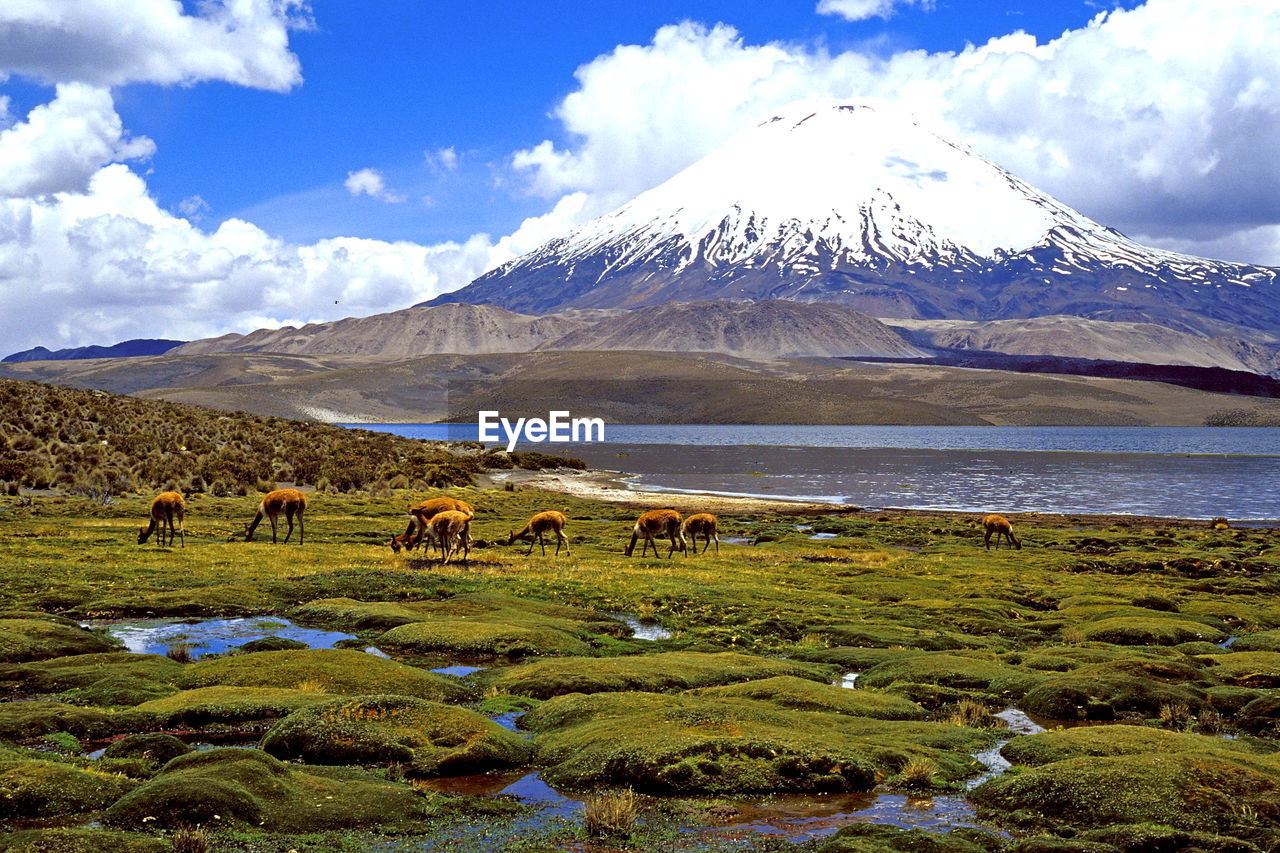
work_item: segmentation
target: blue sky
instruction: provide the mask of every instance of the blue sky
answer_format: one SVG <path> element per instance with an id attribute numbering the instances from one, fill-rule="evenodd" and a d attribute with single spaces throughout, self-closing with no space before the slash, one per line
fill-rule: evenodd
<path id="1" fill-rule="evenodd" d="M 219 82 L 182 87 L 136 84 L 118 88 L 115 107 L 129 129 L 156 142 L 146 182 L 161 205 L 176 210 L 179 201 L 198 194 L 209 206 L 204 225 L 237 215 L 291 241 L 306 242 L 337 235 L 424 242 L 464 238 L 478 230 L 503 235 L 548 206 L 522 192 L 518 183 L 494 188 L 512 152 L 545 139 L 567 141 L 551 110 L 574 88 L 574 69 L 621 44 L 646 44 L 660 26 L 685 20 L 732 24 L 749 44 L 780 40 L 841 51 L 860 48 L 885 54 L 904 50 L 953 51 L 1020 28 L 1047 40 L 1096 16 L 1099 4 L 1062 0 L 1029 3 L 943 2 L 931 10 L 906 5 L 889 17 L 854 21 L 816 13 L 813 0 L 775 0 L 765 3 L 675 1 L 620 3 L 549 0 L 538 2 L 439 3 L 420 0 L 379 0 L 375 4 L 319 0 L 311 4 L 314 29 L 294 32 L 289 44 L 301 62 L 303 83 L 287 93 L 265 92 Z M 376 168 L 410 201 L 393 206 L 345 192 L 343 182 L 350 170 Z M 428 167 L 423 153 L 451 147 L 462 155 L 458 174 Z M 48 99 L 50 88 L 15 84 L 21 105 L 33 106 Z"/>
<path id="2" fill-rule="evenodd" d="M 1208 4 L 1196 0 L 993 2 L 970 0 L 774 0 L 764 3 L 693 0 L 444 3 L 425 0 L 243 0 L 180 4 L 175 0 L 31 0 L 0 6 L 0 298 L 12 308 L 0 320 L 0 349 L 106 343 L 128 337 L 194 337 L 393 310 L 445 292 L 656 185 L 772 110 L 801 98 L 895 100 L 956 139 L 1076 208 L 1153 246 L 1236 260 L 1280 264 L 1280 164 L 1272 142 L 1280 133 L 1280 6 L 1271 0 Z"/>

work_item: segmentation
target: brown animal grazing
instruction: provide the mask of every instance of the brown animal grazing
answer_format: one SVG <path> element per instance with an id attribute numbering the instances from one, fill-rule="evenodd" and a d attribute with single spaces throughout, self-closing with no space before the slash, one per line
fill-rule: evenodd
<path id="1" fill-rule="evenodd" d="M 450 510 L 464 513 L 469 517 L 473 517 L 475 511 L 473 506 L 466 502 L 446 497 L 440 497 L 425 500 L 410 507 L 407 511 L 410 520 L 404 534 L 394 537 L 388 543 L 394 552 L 398 553 L 401 547 L 411 550 L 419 545 L 431 533 L 428 523 L 433 516 L 442 511 Z"/>
<path id="2" fill-rule="evenodd" d="M 681 515 L 673 509 L 661 509 L 647 512 L 641 515 L 634 525 L 631 540 L 624 552 L 628 557 L 633 554 L 634 546 L 639 538 L 643 537 L 645 541 L 642 547 L 642 557 L 644 556 L 649 545 L 653 546 L 656 557 L 658 552 L 655 536 L 667 536 L 671 542 L 668 559 L 677 548 L 687 555 L 687 544 L 681 529 Z"/>
<path id="3" fill-rule="evenodd" d="M 554 534 L 556 538 L 556 553 L 557 557 L 562 542 L 568 555 L 570 555 L 568 539 L 564 533 L 564 528 L 567 522 L 566 516 L 558 511 L 544 511 L 534 515 L 520 532 L 510 532 L 508 545 L 514 544 L 517 539 L 523 539 L 527 537 L 529 541 L 529 548 L 526 552 L 526 556 L 530 555 L 535 541 L 541 546 L 543 556 L 545 556 L 544 534 L 549 532 Z"/>
<path id="4" fill-rule="evenodd" d="M 697 541 L 699 536 L 703 537 L 704 541 L 703 554 L 710 545 L 711 541 L 715 541 L 717 554 L 719 549 L 719 542 L 717 532 L 718 520 L 716 516 L 708 513 L 698 513 L 688 517 L 683 523 L 682 534 L 686 539 L 692 539 L 694 555 L 698 554 Z"/>
<path id="5" fill-rule="evenodd" d="M 266 494 L 259 506 L 252 522 L 245 526 L 245 542 L 253 541 L 253 535 L 264 516 L 269 519 L 272 530 L 272 543 L 277 544 L 277 521 L 281 512 L 285 515 L 288 527 L 284 544 L 288 542 L 293 530 L 295 517 L 299 528 L 299 545 L 303 544 L 305 528 L 303 518 L 307 502 L 305 495 L 296 489 L 277 489 Z"/>
<path id="6" fill-rule="evenodd" d="M 181 547 L 185 547 L 185 534 L 184 527 L 185 503 L 181 494 L 171 491 L 160 493 L 150 504 L 150 521 L 149 526 L 139 529 L 137 544 L 144 544 L 150 536 L 160 530 L 156 545 L 165 546 L 165 525 L 168 532 L 168 546 L 172 545 L 175 528 L 175 518 L 177 523 L 177 529 L 181 542 Z"/>
<path id="7" fill-rule="evenodd" d="M 448 564 L 460 544 L 463 549 L 463 562 L 468 560 L 470 543 L 469 526 L 472 517 L 460 511 L 444 510 L 433 515 L 429 522 L 432 534 L 440 545 L 442 556 L 442 564 Z"/>
<path id="8" fill-rule="evenodd" d="M 991 549 L 991 539 L 994 533 L 996 539 L 995 546 L 998 551 L 1003 536 L 1015 549 L 1020 550 L 1022 546 L 1019 539 L 1014 535 L 1011 524 L 1007 518 L 998 514 L 990 514 L 983 518 L 982 523 L 985 531 L 984 544 L 987 549 Z"/>

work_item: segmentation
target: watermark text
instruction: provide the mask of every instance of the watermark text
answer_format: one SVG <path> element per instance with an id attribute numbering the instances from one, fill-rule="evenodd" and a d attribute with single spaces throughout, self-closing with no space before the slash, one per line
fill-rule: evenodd
<path id="1" fill-rule="evenodd" d="M 519 418 L 513 423 L 496 411 L 478 411 L 478 437 L 481 442 L 501 440 L 499 429 L 505 438 L 507 452 L 513 452 L 518 442 L 522 440 L 534 443 L 546 442 L 604 442 L 604 421 L 600 418 L 572 418 L 568 411 L 550 411 L 546 420 L 539 418 Z"/>

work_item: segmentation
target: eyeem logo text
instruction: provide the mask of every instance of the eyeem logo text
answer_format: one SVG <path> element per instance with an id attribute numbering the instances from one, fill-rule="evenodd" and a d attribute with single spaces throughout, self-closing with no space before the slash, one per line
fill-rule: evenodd
<path id="1" fill-rule="evenodd" d="M 506 450 L 512 453 L 520 440 L 536 443 L 545 442 L 604 442 L 604 421 L 600 418 L 571 418 L 569 411 L 550 411 L 546 420 L 539 418 L 519 418 L 514 423 L 500 416 L 499 411 L 478 411 L 479 441 L 500 441 L 499 427 L 507 440 Z"/>

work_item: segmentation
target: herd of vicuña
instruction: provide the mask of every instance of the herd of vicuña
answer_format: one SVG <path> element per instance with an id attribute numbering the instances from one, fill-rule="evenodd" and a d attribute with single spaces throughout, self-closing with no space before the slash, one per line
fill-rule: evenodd
<path id="1" fill-rule="evenodd" d="M 402 549 L 411 551 L 426 542 L 429 549 L 438 550 L 445 565 L 460 552 L 465 563 L 468 559 L 472 543 L 470 525 L 476 511 L 470 503 L 449 497 L 436 497 L 412 505 L 407 509 L 408 523 L 405 532 L 392 536 L 387 544 L 397 555 Z M 641 555 L 645 557 L 650 546 L 658 557 L 660 539 L 670 542 L 667 559 L 677 551 L 687 555 L 690 540 L 697 556 L 699 539 L 704 553 L 714 544 L 719 553 L 718 520 L 714 514 L 699 512 L 684 518 L 675 509 L 667 508 L 648 511 L 638 517 L 623 553 L 632 557 L 636 543 L 643 541 Z M 297 521 L 299 545 L 304 544 L 306 496 L 294 488 L 273 489 L 262 498 L 252 521 L 244 526 L 243 540 L 249 542 L 265 517 L 271 524 L 273 545 L 278 542 L 278 520 L 282 514 L 288 526 L 283 542 L 288 544 Z M 136 540 L 142 545 L 154 534 L 158 545 L 173 545 L 175 534 L 185 548 L 185 502 L 181 494 L 169 490 L 156 496 L 150 504 L 150 524 L 140 529 Z M 562 546 L 571 557 L 569 541 L 565 531 L 569 519 L 560 511 L 551 510 L 535 513 L 521 530 L 508 532 L 507 546 L 523 540 L 530 544 L 524 555 L 529 557 L 536 543 L 545 557 L 547 538 L 554 537 L 557 557 Z M 1019 551 L 1022 546 L 1006 516 L 991 514 L 983 517 L 984 545 L 989 551 L 993 535 L 997 551 L 1002 540 Z"/>

